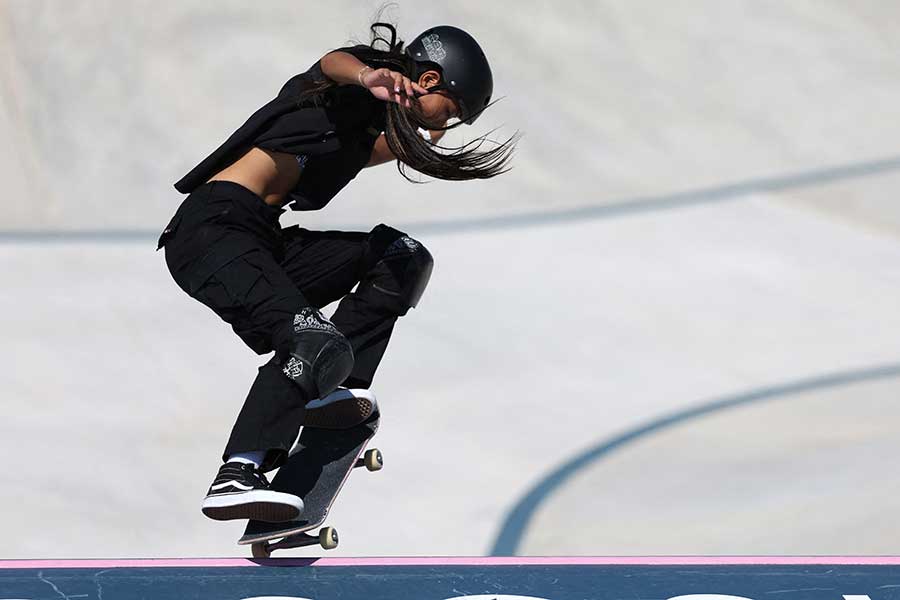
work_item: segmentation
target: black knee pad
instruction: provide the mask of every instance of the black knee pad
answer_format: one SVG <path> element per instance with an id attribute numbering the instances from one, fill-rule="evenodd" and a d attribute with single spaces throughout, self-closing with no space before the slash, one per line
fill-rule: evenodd
<path id="1" fill-rule="evenodd" d="M 309 400 L 323 396 L 333 391 L 349 376 L 354 364 L 354 358 L 351 345 L 344 335 L 318 310 L 308 306 L 296 315 L 291 326 L 291 340 L 289 352 L 283 361 L 282 371 L 299 386 L 308 396 Z"/>
<path id="2" fill-rule="evenodd" d="M 422 243 L 397 230 L 384 225 L 378 225 L 369 236 L 368 257 L 369 270 L 360 283 L 359 291 L 375 296 L 381 296 L 381 304 L 399 315 L 404 315 L 418 304 L 431 277 L 434 263 L 432 255 Z"/>

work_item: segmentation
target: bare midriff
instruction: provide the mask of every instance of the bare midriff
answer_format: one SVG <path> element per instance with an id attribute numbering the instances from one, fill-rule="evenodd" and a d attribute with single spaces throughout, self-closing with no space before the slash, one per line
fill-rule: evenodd
<path id="1" fill-rule="evenodd" d="M 290 154 L 270 151 L 254 146 L 239 159 L 210 178 L 209 181 L 227 181 L 236 183 L 250 190 L 262 198 L 266 204 L 273 206 L 281 206 L 287 195 L 297 184 L 300 174 L 300 168 L 294 156 Z"/>

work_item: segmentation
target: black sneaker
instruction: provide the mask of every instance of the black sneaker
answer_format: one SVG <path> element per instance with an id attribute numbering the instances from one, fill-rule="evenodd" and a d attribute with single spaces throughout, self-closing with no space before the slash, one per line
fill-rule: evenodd
<path id="1" fill-rule="evenodd" d="M 327 395 L 307 402 L 303 425 L 310 427 L 328 429 L 346 429 L 364 422 L 372 416 L 378 409 L 376 398 L 373 392 L 367 389 L 349 389 L 341 387 Z"/>
<path id="2" fill-rule="evenodd" d="M 269 482 L 252 464 L 236 462 L 227 462 L 221 467 L 202 504 L 202 512 L 211 519 L 218 520 L 250 519 L 271 522 L 281 522 L 295 520 L 303 510 L 303 500 L 297 496 L 271 490 Z"/>

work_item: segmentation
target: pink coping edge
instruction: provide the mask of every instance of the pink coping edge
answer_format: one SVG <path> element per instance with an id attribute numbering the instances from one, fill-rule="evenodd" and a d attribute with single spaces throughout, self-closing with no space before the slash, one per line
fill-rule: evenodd
<path id="1" fill-rule="evenodd" d="M 255 560 L 239 558 L 181 558 L 133 559 L 0 560 L 0 569 L 59 569 L 72 568 L 95 569 L 131 568 L 224 568 L 266 566 L 328 567 L 403 566 L 544 566 L 589 565 L 625 566 L 692 565 L 704 566 L 719 565 L 900 565 L 900 556 L 626 556 L 610 557 L 397 557 L 375 558 L 288 558 Z"/>

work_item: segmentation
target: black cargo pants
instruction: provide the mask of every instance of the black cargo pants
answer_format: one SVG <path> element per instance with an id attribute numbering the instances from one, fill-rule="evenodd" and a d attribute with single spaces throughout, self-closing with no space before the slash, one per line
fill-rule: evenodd
<path id="1" fill-rule="evenodd" d="M 344 386 L 368 388 L 384 353 L 397 318 L 408 312 L 409 287 L 422 279 L 416 262 L 400 263 L 392 259 L 390 268 L 384 268 L 384 257 L 414 247 L 425 248 L 401 232 L 381 224 L 368 233 L 306 230 L 295 226 L 282 229 L 277 220 L 284 210 L 266 205 L 260 197 L 236 183 L 212 182 L 199 187 L 185 200 L 160 238 L 170 272 L 180 288 L 218 314 L 252 350 L 262 355 L 274 351 L 272 359 L 260 368 L 224 450 L 224 457 L 243 451 L 268 450 L 264 470 L 281 465 L 303 422 L 307 399 L 299 387 L 281 371 L 290 345 L 290 324 L 301 309 L 310 306 L 318 308 L 342 299 L 331 321 L 351 341 L 356 363 Z"/>

